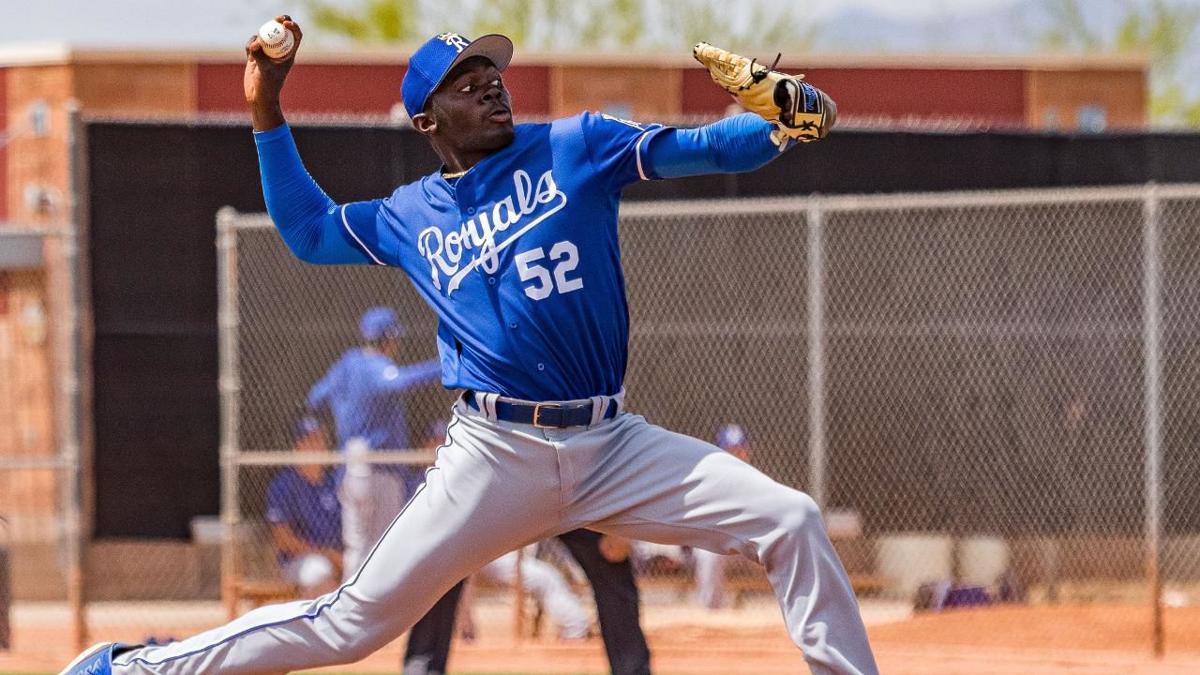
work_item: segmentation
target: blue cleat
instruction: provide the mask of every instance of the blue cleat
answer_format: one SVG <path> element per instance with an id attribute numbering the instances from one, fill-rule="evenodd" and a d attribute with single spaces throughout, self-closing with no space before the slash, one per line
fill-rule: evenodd
<path id="1" fill-rule="evenodd" d="M 112 658 L 115 650 L 125 651 L 131 646 L 110 642 L 103 642 L 93 645 L 75 658 L 59 675 L 112 675 Z"/>

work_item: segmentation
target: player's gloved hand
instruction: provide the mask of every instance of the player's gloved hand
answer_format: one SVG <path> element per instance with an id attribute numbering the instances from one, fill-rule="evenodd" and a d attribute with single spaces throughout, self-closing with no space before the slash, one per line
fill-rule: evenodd
<path id="1" fill-rule="evenodd" d="M 733 53 L 701 41 L 693 49 L 694 58 L 707 68 L 713 81 L 727 91 L 746 109 L 759 115 L 777 127 L 772 136 L 781 149 L 785 147 L 787 138 L 809 143 L 824 138 L 836 123 L 837 110 L 834 101 L 825 93 L 803 80 L 803 75 L 791 76 L 760 64 L 754 60 Z"/>
<path id="2" fill-rule="evenodd" d="M 250 105 L 256 131 L 270 129 L 283 123 L 283 118 L 279 106 L 280 95 L 287 75 L 293 64 L 302 40 L 302 33 L 298 25 L 287 15 L 280 15 L 275 18 L 288 30 L 292 31 L 296 44 L 286 59 L 274 60 L 266 55 L 257 33 L 247 42 L 245 48 L 247 59 L 243 80 L 245 100 Z"/>

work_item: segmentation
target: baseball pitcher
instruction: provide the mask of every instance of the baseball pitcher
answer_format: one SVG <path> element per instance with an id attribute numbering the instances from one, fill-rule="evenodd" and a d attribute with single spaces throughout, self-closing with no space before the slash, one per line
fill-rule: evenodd
<path id="1" fill-rule="evenodd" d="M 878 672 L 855 598 L 812 499 L 706 442 L 652 425 L 623 407 L 629 321 L 617 229 L 621 189 L 635 181 L 754 170 L 800 142 L 822 139 L 834 124 L 834 102 L 812 84 L 702 43 L 694 52 L 716 81 L 752 111 L 691 130 L 647 125 L 589 112 L 549 123 L 516 125 L 503 73 L 514 51 L 509 38 L 492 34 L 474 40 L 442 32 L 412 54 L 400 91 L 408 114 L 444 162 L 440 169 L 380 199 L 340 204 L 326 195 L 305 170 L 278 101 L 295 53 L 278 63 L 265 57 L 256 38 L 246 46 L 245 94 L 251 107 L 266 205 L 283 238 L 298 258 L 317 264 L 362 264 L 399 268 L 439 317 L 437 336 L 443 385 L 464 392 L 453 408 L 447 439 L 424 483 L 342 587 L 316 599 L 259 608 L 222 627 L 164 646 L 99 645 L 79 656 L 69 673 L 275 673 L 357 661 L 396 638 L 421 617 L 443 593 L 484 564 L 517 547 L 577 528 L 749 557 L 764 565 L 792 639 L 815 674 Z M 300 43 L 300 29 L 289 17 L 280 18 Z"/>

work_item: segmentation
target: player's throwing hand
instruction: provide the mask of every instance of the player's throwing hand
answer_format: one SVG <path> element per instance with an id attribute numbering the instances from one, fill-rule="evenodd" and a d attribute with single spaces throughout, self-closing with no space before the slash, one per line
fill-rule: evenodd
<path id="1" fill-rule="evenodd" d="M 274 18 L 293 34 L 295 43 L 289 54 L 281 59 L 273 59 L 266 54 L 261 40 L 258 34 L 253 35 L 248 41 L 245 48 L 247 59 L 243 82 L 246 101 L 250 105 L 255 129 L 261 131 L 270 129 L 282 125 L 284 120 L 279 103 L 280 95 L 285 79 L 293 64 L 302 39 L 302 31 L 289 15 L 281 15 Z"/>

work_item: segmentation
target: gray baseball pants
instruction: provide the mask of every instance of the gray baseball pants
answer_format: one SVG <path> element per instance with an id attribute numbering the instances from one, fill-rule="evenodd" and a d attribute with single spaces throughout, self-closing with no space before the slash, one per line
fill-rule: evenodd
<path id="1" fill-rule="evenodd" d="M 789 634 L 816 675 L 878 673 L 850 583 L 830 543 L 815 502 L 805 494 L 782 485 L 716 446 L 648 424 L 641 416 L 625 413 L 591 426 L 560 430 L 501 422 L 458 401 L 447 438 L 424 485 L 394 521 L 354 575 L 337 590 L 319 598 L 259 608 L 226 625 L 179 642 L 124 653 L 114 659 L 114 673 L 237 674 L 275 673 L 359 661 L 405 632 L 455 583 L 506 552 L 582 526 L 635 539 L 691 546 L 722 553 L 739 553 L 764 565 L 783 612 Z M 486 394 L 481 409 L 493 409 Z"/>

